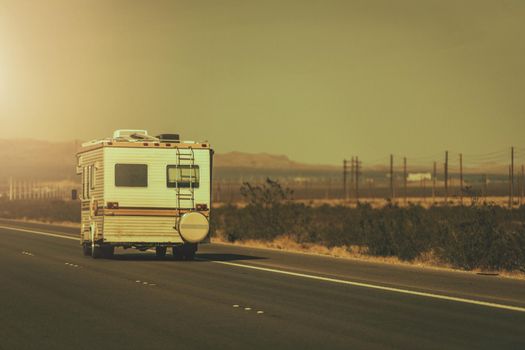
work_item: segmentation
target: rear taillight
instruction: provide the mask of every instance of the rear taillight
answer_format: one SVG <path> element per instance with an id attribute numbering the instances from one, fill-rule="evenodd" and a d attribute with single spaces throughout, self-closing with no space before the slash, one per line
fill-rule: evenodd
<path id="1" fill-rule="evenodd" d="M 107 202 L 107 208 L 110 209 L 118 209 L 119 207 L 119 203 L 117 202 Z"/>
<path id="2" fill-rule="evenodd" d="M 204 211 L 208 210 L 207 204 L 196 204 L 196 210 L 200 211 Z"/>

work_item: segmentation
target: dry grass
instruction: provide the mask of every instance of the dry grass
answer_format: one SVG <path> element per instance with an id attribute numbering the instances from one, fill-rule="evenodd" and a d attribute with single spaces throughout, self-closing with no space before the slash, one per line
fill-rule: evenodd
<path id="1" fill-rule="evenodd" d="M 439 270 L 473 274 L 494 274 L 502 277 L 516 279 L 525 280 L 525 272 L 515 271 L 488 271 L 476 269 L 469 271 L 456 269 L 449 265 L 439 261 L 432 252 L 426 253 L 412 261 L 403 261 L 395 257 L 383 257 L 368 255 L 365 247 L 351 246 L 327 247 L 322 245 L 309 243 L 299 243 L 289 236 L 280 236 L 272 241 L 268 242 L 260 240 L 249 240 L 237 241 L 233 243 L 229 242 L 222 237 L 212 237 L 212 243 L 247 247 L 291 252 L 314 255 L 328 256 L 352 260 L 394 265 L 418 267 Z"/>
<path id="2" fill-rule="evenodd" d="M 444 197 L 436 197 L 434 200 L 430 197 L 408 197 L 406 203 L 403 198 L 396 198 L 395 202 L 398 206 L 402 207 L 410 205 L 419 205 L 425 208 L 429 208 L 433 205 L 441 206 L 445 205 L 445 201 Z M 356 207 L 356 201 L 351 198 L 347 200 L 339 199 L 310 199 L 292 200 L 294 202 L 316 207 L 324 205 L 337 206 Z M 508 207 L 508 197 L 504 196 L 492 196 L 485 198 L 479 198 L 476 203 L 480 206 L 484 204 L 504 207 Z M 387 200 L 383 198 L 376 198 L 360 197 L 360 203 L 365 204 L 370 204 L 373 209 L 381 208 L 388 204 Z M 246 203 L 242 201 L 238 201 L 233 203 L 219 202 L 214 202 L 213 207 L 218 208 L 228 204 L 232 204 L 241 208 L 246 206 Z M 453 206 L 457 205 L 461 205 L 461 199 L 455 195 L 448 198 L 448 204 Z M 472 198 L 468 197 L 463 197 L 463 205 L 468 206 L 473 204 Z M 515 199 L 515 207 L 518 207 L 517 199 Z"/>
<path id="3" fill-rule="evenodd" d="M 489 197 L 485 200 L 479 198 L 475 203 L 472 198 L 464 197 L 462 203 L 460 197 L 449 197 L 446 203 L 444 197 L 436 197 L 434 200 L 430 197 L 408 197 L 406 201 L 402 198 L 397 198 L 392 202 L 401 207 L 405 207 L 409 205 L 419 205 L 425 208 L 428 208 L 434 205 L 441 206 L 445 205 L 448 201 L 448 205 L 455 206 L 463 204 L 464 205 L 469 206 L 473 204 L 484 205 L 482 204 L 501 206 L 503 207 L 508 206 L 508 197 Z M 357 202 L 353 199 L 346 200 L 336 199 L 316 199 L 314 200 L 300 200 L 296 201 L 304 204 L 316 206 L 325 205 L 332 205 L 330 206 L 341 205 L 351 207 L 355 207 Z M 371 207 L 375 209 L 383 207 L 389 203 L 386 199 L 380 198 L 371 198 L 363 197 L 358 201 L 363 204 L 366 203 L 371 205 Z"/>

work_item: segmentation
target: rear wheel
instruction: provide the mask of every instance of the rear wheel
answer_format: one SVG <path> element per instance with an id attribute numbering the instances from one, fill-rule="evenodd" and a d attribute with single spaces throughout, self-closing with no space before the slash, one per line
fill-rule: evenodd
<path id="1" fill-rule="evenodd" d="M 182 246 L 184 260 L 190 261 L 194 260 L 196 251 L 197 251 L 197 244 L 191 243 L 187 243 Z"/>
<path id="2" fill-rule="evenodd" d="M 82 251 L 84 256 L 91 256 L 92 254 L 91 244 L 89 243 L 83 243 L 82 246 Z"/>
<path id="3" fill-rule="evenodd" d="M 167 248 L 168 247 L 162 246 L 157 246 L 156 249 L 156 257 L 161 259 L 165 257 L 166 256 Z"/>
<path id="4" fill-rule="evenodd" d="M 92 249 L 92 254 L 91 254 L 94 259 L 97 259 L 103 257 L 102 248 L 98 246 L 93 246 Z"/>
<path id="5" fill-rule="evenodd" d="M 100 246 L 96 246 L 95 244 L 92 249 L 92 257 L 96 259 L 101 258 L 112 258 L 114 254 L 114 251 L 115 247 L 113 246 L 106 245 Z"/>
<path id="6" fill-rule="evenodd" d="M 175 245 L 177 246 L 173 246 L 172 249 L 173 258 L 176 260 L 182 260 L 184 255 L 183 254 L 183 250 L 182 245 Z"/>

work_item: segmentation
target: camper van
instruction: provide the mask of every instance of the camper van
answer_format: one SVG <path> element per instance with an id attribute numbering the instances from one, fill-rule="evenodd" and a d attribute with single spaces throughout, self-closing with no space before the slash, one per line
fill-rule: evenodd
<path id="1" fill-rule="evenodd" d="M 211 204 L 211 186 L 213 151 L 207 142 L 180 141 L 178 134 L 162 134 L 152 137 L 144 130 L 116 130 L 111 138 L 90 141 L 83 144 L 77 154 L 77 172 L 82 178 L 82 188 L 80 192 L 81 210 L 81 228 L 80 241 L 84 255 L 96 258 L 113 256 L 116 247 L 135 248 L 143 251 L 154 248 L 158 258 L 163 258 L 170 247 L 176 260 L 193 260 L 199 243 L 209 243 L 209 224 Z"/>

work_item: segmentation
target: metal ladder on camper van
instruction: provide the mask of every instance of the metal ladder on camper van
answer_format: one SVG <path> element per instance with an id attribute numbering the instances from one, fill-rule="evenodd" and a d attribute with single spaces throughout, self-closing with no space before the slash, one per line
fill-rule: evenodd
<path id="1" fill-rule="evenodd" d="M 176 151 L 178 178 L 179 180 L 183 181 L 187 179 L 190 187 L 179 187 L 178 181 L 175 182 L 175 188 L 177 204 L 177 221 L 181 215 L 182 204 L 189 204 L 184 206 L 184 209 L 195 210 L 195 194 L 194 190 L 195 172 L 195 156 L 193 148 L 183 149 L 181 150 L 188 152 L 182 152 L 177 146 Z M 182 166 L 188 166 L 189 171 L 189 175 L 184 175 Z"/>

